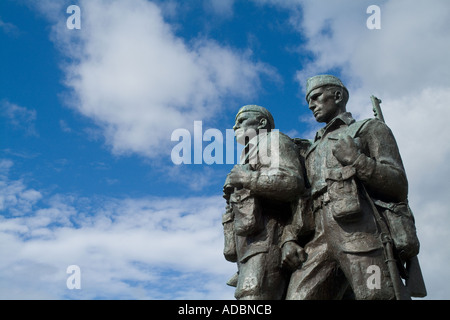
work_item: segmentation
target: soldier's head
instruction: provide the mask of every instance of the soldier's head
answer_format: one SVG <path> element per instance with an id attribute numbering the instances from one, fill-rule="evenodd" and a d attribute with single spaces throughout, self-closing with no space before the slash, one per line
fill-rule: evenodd
<path id="1" fill-rule="evenodd" d="M 343 84 L 340 79 L 331 75 L 319 75 L 308 79 L 306 89 L 306 97 L 309 107 L 317 121 L 327 123 L 329 122 L 338 115 L 346 111 L 346 105 L 349 98 L 349 94 L 347 89 Z"/>
<path id="2" fill-rule="evenodd" d="M 273 117 L 267 109 L 260 106 L 254 105 L 246 105 L 241 108 L 238 112 L 235 119 L 235 124 L 233 127 L 238 143 L 245 144 L 245 137 L 250 138 L 256 134 L 258 134 L 260 130 L 264 129 L 268 132 L 275 128 Z"/>

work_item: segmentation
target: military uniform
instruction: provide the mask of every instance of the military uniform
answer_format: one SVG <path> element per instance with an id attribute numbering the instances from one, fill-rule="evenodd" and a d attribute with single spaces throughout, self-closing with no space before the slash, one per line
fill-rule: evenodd
<path id="1" fill-rule="evenodd" d="M 341 299 L 350 287 L 356 299 L 394 299 L 394 293 L 391 279 L 385 261 L 386 259 L 378 227 L 371 207 L 362 190 L 362 184 L 373 198 L 388 202 L 401 202 L 407 200 L 408 186 L 407 179 L 396 142 L 390 129 L 382 122 L 376 119 L 369 120 L 360 128 L 356 140 L 361 153 L 352 165 L 344 166 L 337 160 L 332 151 L 335 143 L 341 138 L 348 135 L 356 124 L 350 113 L 346 112 L 336 117 L 317 133 L 313 143 L 305 155 L 306 170 L 311 188 L 309 203 L 311 207 L 309 212 L 314 224 L 314 236 L 304 247 L 307 254 L 307 261 L 292 274 L 287 294 L 287 299 Z M 376 266 L 380 272 L 379 283 L 375 286 L 368 284 L 371 269 Z"/>
<path id="2" fill-rule="evenodd" d="M 234 242 L 235 254 L 229 252 L 225 255 L 228 260 L 238 262 L 238 277 L 236 285 L 235 298 L 240 299 L 258 299 L 273 300 L 284 299 L 289 276 L 281 267 L 281 256 L 280 241 L 284 226 L 290 220 L 292 213 L 292 204 L 304 190 L 303 171 L 299 160 L 297 147 L 289 137 L 277 131 L 273 131 L 266 133 L 261 133 L 249 141 L 245 147 L 241 159 L 241 165 L 251 172 L 252 178 L 248 188 L 236 189 L 230 196 L 228 210 L 224 217 L 224 230 L 228 230 L 226 241 Z M 266 152 L 270 162 L 260 160 L 259 154 Z M 275 138 L 277 143 L 272 144 Z"/>

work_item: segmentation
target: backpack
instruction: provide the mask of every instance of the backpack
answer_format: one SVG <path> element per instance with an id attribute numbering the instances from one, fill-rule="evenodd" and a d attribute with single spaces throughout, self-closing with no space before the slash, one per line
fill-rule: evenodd
<path id="1" fill-rule="evenodd" d="M 372 198 L 370 195 L 368 201 L 372 201 L 384 219 L 389 229 L 391 238 L 397 255 L 402 261 L 406 261 L 413 257 L 418 256 L 420 245 L 417 234 L 416 229 L 414 216 L 407 200 L 399 203 L 385 202 L 381 200 Z M 353 139 L 357 138 L 359 133 L 365 124 L 371 121 L 379 121 L 381 120 L 369 119 L 355 122 L 350 125 L 348 129 L 348 133 Z"/>

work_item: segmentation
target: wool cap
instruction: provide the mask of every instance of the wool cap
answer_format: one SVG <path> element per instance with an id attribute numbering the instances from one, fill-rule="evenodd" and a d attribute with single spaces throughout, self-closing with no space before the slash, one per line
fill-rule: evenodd
<path id="1" fill-rule="evenodd" d="M 340 79 L 332 75 L 328 75 L 327 74 L 323 75 L 318 75 L 307 79 L 306 86 L 306 100 L 308 101 L 309 94 L 314 90 L 320 87 L 333 85 L 331 86 L 337 86 L 341 87 L 346 90 L 346 91 L 348 95 L 348 91 Z"/>

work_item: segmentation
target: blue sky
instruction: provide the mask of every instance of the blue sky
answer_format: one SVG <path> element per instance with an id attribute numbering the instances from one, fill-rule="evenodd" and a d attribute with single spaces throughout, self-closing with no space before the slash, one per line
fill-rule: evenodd
<path id="1" fill-rule="evenodd" d="M 221 217 L 225 203 L 221 197 L 223 181 L 232 164 L 173 164 L 170 151 L 178 143 L 170 140 L 175 129 L 186 129 L 193 135 L 194 121 L 202 121 L 203 131 L 213 127 L 223 133 L 232 128 L 236 111 L 245 104 L 260 104 L 272 112 L 277 128 L 293 137 L 312 138 L 318 127 L 304 100 L 304 79 L 319 73 L 332 73 L 342 78 L 350 91 L 349 109 L 357 119 L 371 116 L 370 94 L 381 97 L 386 121 L 396 136 L 409 179 L 410 197 L 422 246 L 420 257 L 430 299 L 448 299 L 450 295 L 448 232 L 450 221 L 446 199 L 450 191 L 447 181 L 450 132 L 446 122 L 450 113 L 447 102 L 450 97 L 449 30 L 450 6 L 446 0 L 420 1 L 309 1 L 305 0 L 223 1 L 216 0 L 178 1 L 119 0 L 60 1 L 2 0 L 0 4 L 0 275 L 0 299 L 233 299 L 233 289 L 224 284 L 235 271 L 235 266 L 223 259 Z M 68 290 L 66 267 L 74 264 L 80 266 L 82 290 Z M 74 4 L 81 8 L 81 30 L 69 30 L 66 25 L 68 6 Z M 375 4 L 381 8 L 381 30 L 368 30 L 366 8 Z"/>

